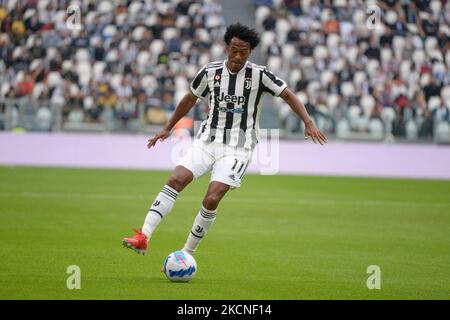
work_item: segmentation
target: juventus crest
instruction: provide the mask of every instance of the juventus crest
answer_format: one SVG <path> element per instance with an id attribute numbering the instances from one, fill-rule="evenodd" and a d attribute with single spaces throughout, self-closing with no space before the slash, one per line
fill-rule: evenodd
<path id="1" fill-rule="evenodd" d="M 247 90 L 251 88 L 252 81 L 251 78 L 246 78 L 244 82 L 244 86 L 246 90 L 247 88 Z"/>

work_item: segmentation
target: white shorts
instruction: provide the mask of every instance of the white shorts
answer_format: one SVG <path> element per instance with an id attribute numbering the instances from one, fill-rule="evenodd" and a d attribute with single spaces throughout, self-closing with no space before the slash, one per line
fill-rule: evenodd
<path id="1" fill-rule="evenodd" d="M 244 175 L 252 159 L 252 150 L 249 149 L 233 147 L 222 143 L 214 142 L 207 143 L 199 139 L 195 139 L 192 145 L 187 149 L 186 153 L 182 156 L 177 165 L 181 165 L 193 173 L 194 179 L 197 179 L 212 170 L 211 177 L 211 181 L 217 181 L 229 185 L 233 188 L 240 187 Z"/>

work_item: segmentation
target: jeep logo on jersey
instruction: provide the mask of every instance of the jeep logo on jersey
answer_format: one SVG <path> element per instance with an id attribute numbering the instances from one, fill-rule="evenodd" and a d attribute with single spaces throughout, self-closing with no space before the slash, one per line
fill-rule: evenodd
<path id="1" fill-rule="evenodd" d="M 246 99 L 245 98 L 244 96 L 228 95 L 229 94 L 225 95 L 222 91 L 221 95 L 216 97 L 216 101 L 218 102 L 222 102 L 223 101 L 227 103 L 231 103 L 239 105 L 243 105 L 244 104 Z"/>

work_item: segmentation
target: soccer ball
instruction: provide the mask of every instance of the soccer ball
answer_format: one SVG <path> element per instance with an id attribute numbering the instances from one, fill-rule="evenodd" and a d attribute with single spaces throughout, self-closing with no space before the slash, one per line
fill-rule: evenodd
<path id="1" fill-rule="evenodd" d="M 169 280 L 176 282 L 187 282 L 193 279 L 197 271 L 197 264 L 193 256 L 188 253 L 181 251 L 175 251 L 170 254 L 166 259 L 163 267 L 163 271 Z"/>

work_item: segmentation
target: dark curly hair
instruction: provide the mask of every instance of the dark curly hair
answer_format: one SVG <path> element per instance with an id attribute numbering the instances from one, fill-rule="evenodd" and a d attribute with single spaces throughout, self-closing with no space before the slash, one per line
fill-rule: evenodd
<path id="1" fill-rule="evenodd" d="M 236 23 L 231 25 L 227 27 L 224 37 L 224 40 L 227 45 L 229 45 L 232 38 L 235 37 L 241 40 L 249 43 L 252 50 L 259 44 L 260 40 L 259 35 L 255 30 L 248 27 L 239 23 Z"/>

